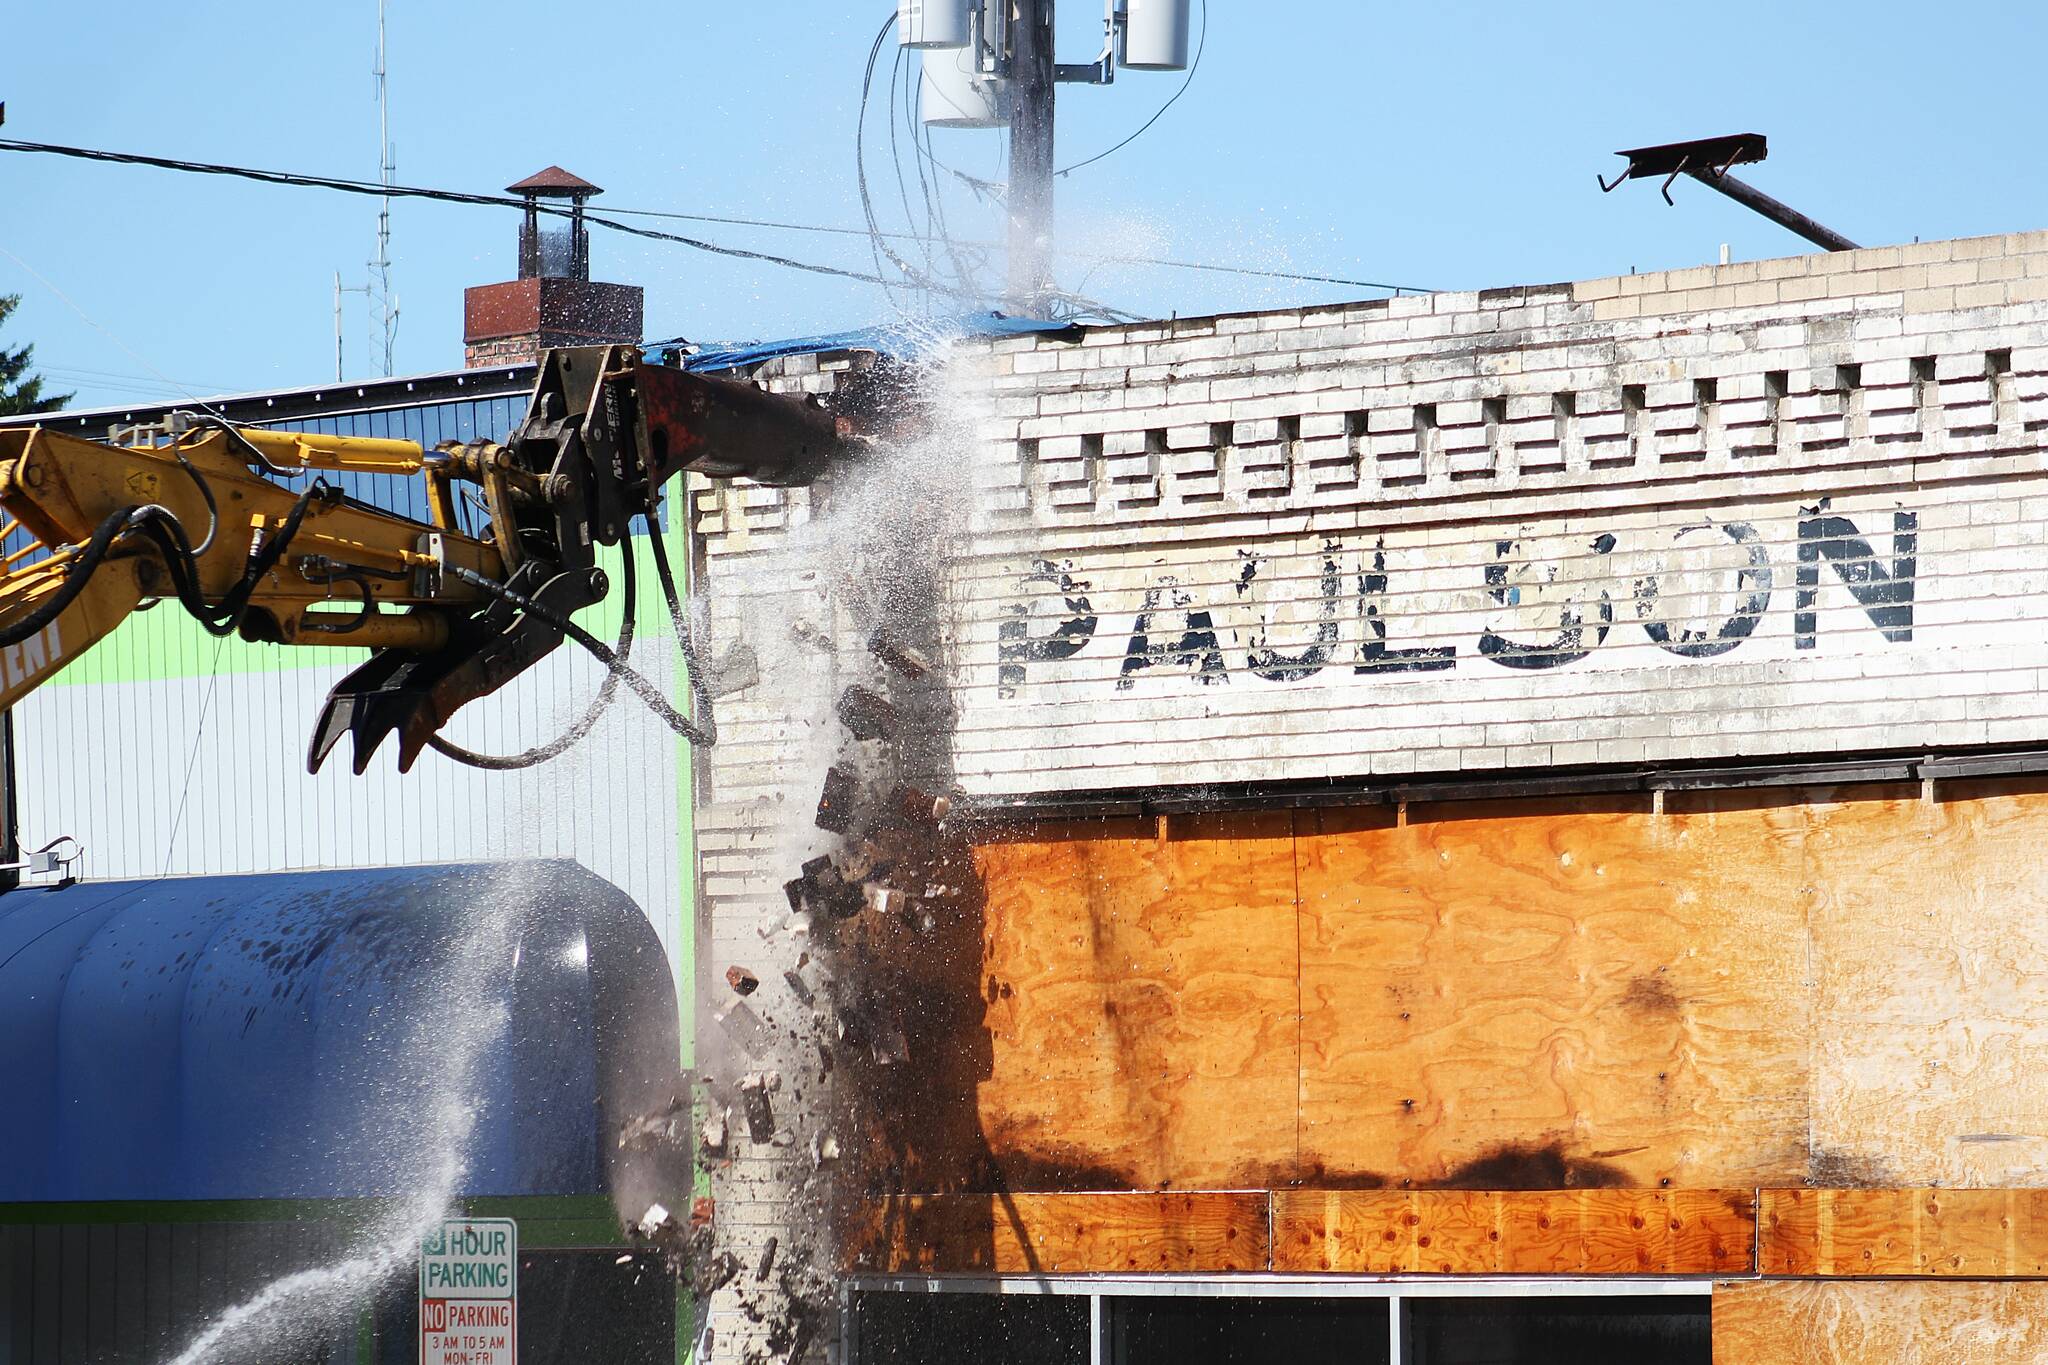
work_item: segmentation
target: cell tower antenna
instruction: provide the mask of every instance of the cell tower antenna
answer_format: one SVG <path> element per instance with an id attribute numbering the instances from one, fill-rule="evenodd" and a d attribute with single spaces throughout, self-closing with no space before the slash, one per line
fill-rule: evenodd
<path id="1" fill-rule="evenodd" d="M 398 322 L 397 300 L 391 289 L 390 272 L 390 199 L 388 194 L 381 198 L 378 220 L 377 255 L 371 263 L 371 303 L 375 313 L 372 323 L 381 324 L 381 338 L 373 330 L 373 345 L 381 339 L 382 373 L 387 377 L 393 373 L 395 336 Z M 386 25 L 387 0 L 378 0 L 378 43 L 374 72 L 376 97 L 378 104 L 380 145 L 379 156 L 380 183 L 388 187 L 393 183 L 395 160 L 389 134 Z"/>

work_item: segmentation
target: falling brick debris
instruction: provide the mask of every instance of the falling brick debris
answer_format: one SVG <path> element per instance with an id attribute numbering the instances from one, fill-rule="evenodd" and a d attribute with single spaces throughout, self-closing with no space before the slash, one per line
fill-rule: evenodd
<path id="1" fill-rule="evenodd" d="M 885 628 L 877 630 L 869 637 L 868 648 L 873 655 L 898 673 L 912 680 L 921 679 L 931 671 L 931 664 L 924 654 L 904 643 L 892 632 Z"/>
<path id="2" fill-rule="evenodd" d="M 831 833 L 844 834 L 852 829 L 857 812 L 859 784 L 855 772 L 843 765 L 834 765 L 828 772 L 818 804 L 815 820 L 817 827 Z"/>
<path id="3" fill-rule="evenodd" d="M 760 1056 L 767 1043 L 766 1028 L 762 1020 L 743 1001 L 735 1001 L 725 1010 L 714 1016 L 716 1022 L 750 1055 Z"/>
<path id="4" fill-rule="evenodd" d="M 769 1096 L 780 1089 L 779 1073 L 755 1072 L 744 1076 L 740 1085 L 743 1112 L 747 1121 L 749 1139 L 757 1144 L 766 1145 L 773 1143 L 777 1130 L 774 1112 Z"/>
<path id="5" fill-rule="evenodd" d="M 760 987 L 760 981 L 757 975 L 745 967 L 735 964 L 727 968 L 725 975 L 730 988 L 739 995 L 746 996 L 753 994 Z"/>
<path id="6" fill-rule="evenodd" d="M 757 685 L 761 678 L 758 656 L 753 647 L 738 642 L 712 663 L 708 671 L 707 687 L 714 698 L 727 697 Z"/>
<path id="7" fill-rule="evenodd" d="M 857 740 L 876 740 L 893 736 L 899 727 L 896 708 L 884 697 L 868 688 L 855 685 L 847 687 L 841 694 L 837 706 L 837 714 L 849 733 Z"/>

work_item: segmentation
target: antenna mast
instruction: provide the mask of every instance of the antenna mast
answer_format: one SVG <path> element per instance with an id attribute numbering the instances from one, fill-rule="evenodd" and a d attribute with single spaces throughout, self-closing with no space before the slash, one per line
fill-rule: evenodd
<path id="1" fill-rule="evenodd" d="M 390 282 L 390 198 L 387 193 L 380 201 L 376 257 L 370 264 L 371 277 L 370 300 L 380 313 L 382 374 L 387 377 L 393 374 L 395 336 L 399 312 Z M 388 188 L 393 183 L 395 160 L 389 136 L 386 28 L 387 0 L 378 0 L 378 45 L 374 72 L 376 97 L 379 109 L 380 151 L 379 161 L 380 183 Z M 373 346 L 377 339 L 373 331 Z"/>

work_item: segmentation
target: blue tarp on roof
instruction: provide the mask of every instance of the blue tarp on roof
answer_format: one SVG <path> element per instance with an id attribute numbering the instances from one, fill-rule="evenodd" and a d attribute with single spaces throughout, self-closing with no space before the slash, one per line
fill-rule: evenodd
<path id="1" fill-rule="evenodd" d="M 722 370 L 759 364 L 783 356 L 846 350 L 870 350 L 901 359 L 914 359 L 951 340 L 969 337 L 1070 333 L 1078 337 L 1082 329 L 1072 324 L 1012 317 L 993 311 L 922 321 L 906 321 L 831 334 L 756 343 L 709 344 L 684 358 L 684 368 L 694 371 Z M 650 350 L 677 343 L 649 343 Z"/>
<path id="2" fill-rule="evenodd" d="M 454 1192 L 476 1195 L 602 1194 L 617 1123 L 675 1076 L 676 1007 L 667 959 L 647 920 L 627 895 L 570 861 L 549 861 L 110 882 L 16 890 L 0 898 L 0 1201 L 394 1197 L 443 1185 L 451 1152 L 464 1168 Z"/>

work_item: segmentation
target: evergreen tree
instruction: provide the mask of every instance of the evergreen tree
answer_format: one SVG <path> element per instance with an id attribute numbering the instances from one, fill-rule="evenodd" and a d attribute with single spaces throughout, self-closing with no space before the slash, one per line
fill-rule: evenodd
<path id="1" fill-rule="evenodd" d="M 0 416 L 46 412 L 61 409 L 74 394 L 44 395 L 42 376 L 29 373 L 33 349 L 31 344 L 12 350 L 0 346 Z M 4 324 L 20 302 L 20 295 L 0 295 L 0 326 Z"/>

